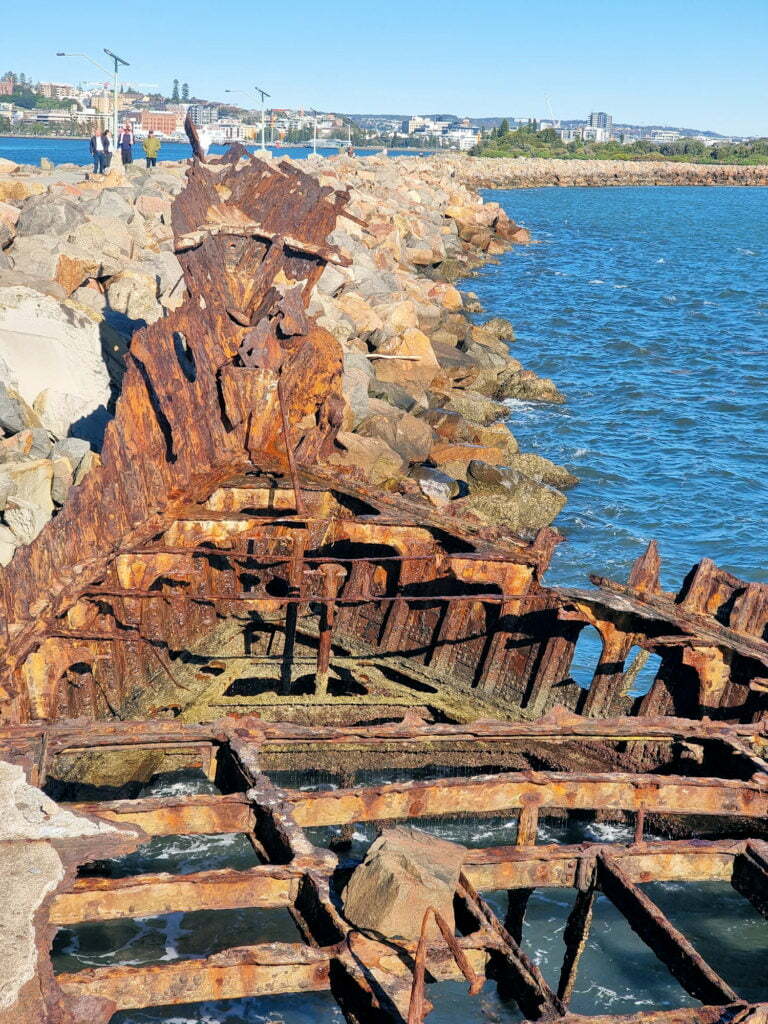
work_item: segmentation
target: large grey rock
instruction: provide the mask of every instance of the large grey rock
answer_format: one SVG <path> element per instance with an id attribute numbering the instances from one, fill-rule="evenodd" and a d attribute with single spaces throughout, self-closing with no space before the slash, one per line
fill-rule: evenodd
<path id="1" fill-rule="evenodd" d="M 93 216 L 115 218 L 127 222 L 133 213 L 133 202 L 134 194 L 132 189 L 103 189 L 92 204 L 90 211 Z"/>
<path id="2" fill-rule="evenodd" d="M 27 425 L 22 404 L 16 392 L 8 389 L 4 383 L 0 380 L 0 429 L 6 434 L 15 434 L 24 429 Z"/>
<path id="3" fill-rule="evenodd" d="M 53 460 L 60 458 L 65 458 L 69 461 L 73 473 L 77 470 L 85 456 L 90 452 L 90 447 L 87 441 L 80 438 L 68 437 L 57 441 L 53 444 L 50 456 Z"/>
<path id="4" fill-rule="evenodd" d="M 550 525 L 565 505 L 567 499 L 559 490 L 536 481 L 516 469 L 502 466 L 493 466 L 478 460 L 472 460 L 468 466 L 467 481 L 470 487 L 470 495 L 462 501 L 465 506 L 489 522 L 506 527 L 515 533 L 529 535 L 544 526 Z"/>
<path id="5" fill-rule="evenodd" d="M 419 938 L 424 915 L 430 907 L 436 908 L 453 932 L 455 926 L 453 901 L 466 851 L 464 847 L 430 835 L 415 828 L 399 827 L 387 830 L 371 845 L 364 861 L 353 873 L 343 893 L 344 914 L 351 923 L 359 928 L 373 931 L 385 937 L 412 940 Z M 439 933 L 433 920 L 427 935 L 435 939 Z"/>
<path id="6" fill-rule="evenodd" d="M 133 266 L 141 272 L 154 275 L 156 282 L 157 289 L 156 293 L 161 299 L 165 298 L 164 305 L 174 308 L 183 300 L 185 289 L 181 264 L 175 254 L 170 252 L 155 252 L 146 250 L 138 254 Z"/>
<path id="7" fill-rule="evenodd" d="M 15 482 L 9 471 L 2 465 L 0 465 L 0 511 L 3 511 L 6 507 L 9 496 L 15 491 Z"/>
<path id="8" fill-rule="evenodd" d="M 59 506 L 63 505 L 67 498 L 69 490 L 73 483 L 74 477 L 73 469 L 69 459 L 62 457 L 51 459 L 52 471 L 51 494 L 53 502 Z"/>
<path id="9" fill-rule="evenodd" d="M 438 507 L 444 507 L 449 504 L 451 500 L 459 494 L 459 484 L 457 480 L 449 475 L 437 469 L 425 466 L 416 466 L 411 471 L 409 475 L 418 482 L 421 491 L 430 503 Z"/>
<path id="10" fill-rule="evenodd" d="M 467 420 L 485 426 L 504 418 L 508 411 L 506 406 L 475 391 L 454 389 L 445 405 L 447 409 L 457 412 Z"/>
<path id="11" fill-rule="evenodd" d="M 344 285 L 348 283 L 349 279 L 347 275 L 339 268 L 329 262 L 324 269 L 317 283 L 317 288 L 320 292 L 331 296 L 337 294 Z"/>
<path id="12" fill-rule="evenodd" d="M 407 412 L 413 412 L 417 410 L 425 410 L 427 405 L 424 393 L 416 389 L 410 390 L 402 385 L 395 382 L 380 381 L 373 376 L 369 383 L 369 396 L 385 401 L 394 407 Z"/>
<path id="13" fill-rule="evenodd" d="M 13 269 L 31 277 L 40 278 L 51 281 L 55 279 L 58 262 L 58 258 L 63 246 L 62 239 L 49 234 L 30 234 L 25 236 L 17 236 L 13 244 L 7 252 L 13 262 Z"/>
<path id="14" fill-rule="evenodd" d="M 120 226 L 124 236 L 114 229 L 108 220 L 90 221 L 81 225 L 70 234 L 68 241 L 75 249 L 88 252 L 99 264 L 99 276 L 107 276 L 118 273 L 125 265 L 132 240 L 125 225 Z"/>
<path id="15" fill-rule="evenodd" d="M 16 225 L 17 236 L 50 235 L 64 237 L 86 220 L 86 214 L 81 205 L 74 201 L 64 198 L 56 198 L 49 195 L 43 195 L 31 198 L 25 203 Z"/>
<path id="16" fill-rule="evenodd" d="M 46 295 L 57 300 L 64 300 L 67 296 L 62 286 L 52 278 L 43 278 L 22 270 L 10 269 L 0 269 L 0 289 L 20 287 L 27 288 L 42 295 Z"/>
<path id="17" fill-rule="evenodd" d="M 131 320 L 140 320 L 150 324 L 161 318 L 164 312 L 157 299 L 157 282 L 154 274 L 130 269 L 122 271 L 111 279 L 107 287 L 107 299 L 111 309 L 124 314 Z"/>
<path id="18" fill-rule="evenodd" d="M 10 368 L 19 385 L 19 392 L 26 402 L 34 405 L 42 391 L 48 392 L 40 414 L 44 426 L 59 436 L 68 432 L 77 423 L 76 434 L 100 446 L 110 391 L 109 377 L 102 358 L 100 325 L 93 317 L 25 287 L 0 288 L 0 356 Z M 56 417 L 46 422 L 46 415 L 53 417 L 52 410 L 56 410 Z"/>
<path id="19" fill-rule="evenodd" d="M 10 529 L 19 545 L 33 543 L 51 517 L 43 509 L 33 503 L 14 496 L 9 499 L 4 515 L 6 523 Z"/>
<path id="20" fill-rule="evenodd" d="M 355 351 L 344 351 L 343 358 L 343 390 L 353 414 L 353 422 L 357 424 L 367 416 L 369 411 L 369 383 L 373 374 L 370 362 L 363 354 Z"/>
<path id="21" fill-rule="evenodd" d="M 51 488 L 53 473 L 53 467 L 50 460 L 44 458 L 35 460 L 4 463 L 1 468 L 3 475 L 10 478 L 12 487 L 6 500 L 6 520 L 10 506 L 18 501 L 26 502 L 40 510 L 47 520 L 53 512 L 53 506 L 51 495 Z"/>
<path id="22" fill-rule="evenodd" d="M 9 527 L 0 523 L 0 568 L 9 564 L 14 554 L 16 549 L 19 545 L 17 539 Z"/>
<path id="23" fill-rule="evenodd" d="M 508 460 L 508 467 L 516 469 L 535 481 L 546 484 L 561 490 L 569 489 L 579 483 L 579 479 L 565 468 L 536 453 L 512 454 Z"/>
<path id="24" fill-rule="evenodd" d="M 65 870 L 54 843 L 86 837 L 116 835 L 120 832 L 118 827 L 80 817 L 62 808 L 40 790 L 29 785 L 21 766 L 0 762 L 0 1016 L 5 1020 L 43 1020 L 46 1016 L 37 992 L 40 986 L 32 983 L 38 968 L 38 923 L 44 899 L 64 880 Z M 77 1012 L 76 1017 L 82 1021 L 85 1017 Z"/>

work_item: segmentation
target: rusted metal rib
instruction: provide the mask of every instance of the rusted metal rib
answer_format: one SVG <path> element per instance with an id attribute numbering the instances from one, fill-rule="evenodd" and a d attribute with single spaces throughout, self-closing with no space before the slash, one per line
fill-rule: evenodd
<path id="1" fill-rule="evenodd" d="M 604 852 L 598 855 L 598 881 L 602 890 L 627 919 L 632 928 L 649 946 L 654 953 L 668 968 L 690 995 L 704 1002 L 725 1005 L 738 1001 L 738 996 L 733 990 L 701 956 L 683 934 L 674 927 L 653 901 L 625 876 L 617 862 Z"/>

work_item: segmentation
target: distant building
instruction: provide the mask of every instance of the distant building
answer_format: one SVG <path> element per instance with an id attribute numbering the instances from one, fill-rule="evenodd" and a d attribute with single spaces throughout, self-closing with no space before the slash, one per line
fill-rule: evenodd
<path id="1" fill-rule="evenodd" d="M 608 142 L 611 138 L 611 134 L 607 128 L 590 125 L 585 125 L 580 131 L 582 141 L 591 141 L 599 143 Z"/>
<path id="2" fill-rule="evenodd" d="M 39 91 L 44 97 L 58 100 L 65 99 L 74 95 L 76 91 L 75 87 L 70 84 L 46 82 L 40 84 Z"/>
<path id="3" fill-rule="evenodd" d="M 463 123 L 454 125 L 448 128 L 438 137 L 440 145 L 458 149 L 464 151 L 472 149 L 479 141 L 480 137 L 478 132 L 468 124 Z"/>
<path id="4" fill-rule="evenodd" d="M 581 137 L 582 128 L 577 128 L 570 127 L 566 128 L 562 128 L 556 129 L 562 141 L 567 144 L 572 142 L 579 141 Z"/>
<path id="5" fill-rule="evenodd" d="M 648 134 L 648 140 L 659 143 L 669 143 L 679 140 L 682 136 L 680 131 L 668 129 L 651 129 Z"/>
<path id="6" fill-rule="evenodd" d="M 239 141 L 245 138 L 245 126 L 240 122 L 232 118 L 220 119 L 213 127 L 213 135 L 216 142 L 223 144 Z"/>
<path id="7" fill-rule="evenodd" d="M 193 124 L 198 127 L 205 125 L 211 125 L 219 120 L 219 106 L 208 104 L 194 103 L 189 105 L 188 109 L 188 113 Z"/>
<path id="8" fill-rule="evenodd" d="M 106 91 L 93 95 L 91 99 L 91 105 L 99 114 L 108 114 L 112 112 L 114 101 L 113 95 Z"/>
<path id="9" fill-rule="evenodd" d="M 613 137 L 613 116 L 603 112 L 593 112 L 589 114 L 588 123 L 589 127 L 602 130 L 606 133 L 604 138 L 599 141 L 606 141 Z"/>
<path id="10" fill-rule="evenodd" d="M 402 122 L 401 129 L 403 133 L 409 135 L 437 136 L 442 134 L 453 126 L 453 119 L 449 120 L 439 118 L 435 119 L 421 116 L 414 116 Z"/>
<path id="11" fill-rule="evenodd" d="M 0 80 L 0 95 L 4 95 L 8 96 L 13 94 L 15 82 L 11 76 L 5 75 Z"/>
<path id="12" fill-rule="evenodd" d="M 141 110 L 140 123 L 141 127 L 144 132 L 152 131 L 167 135 L 175 133 L 179 128 L 178 115 L 174 112 L 163 111 Z"/>

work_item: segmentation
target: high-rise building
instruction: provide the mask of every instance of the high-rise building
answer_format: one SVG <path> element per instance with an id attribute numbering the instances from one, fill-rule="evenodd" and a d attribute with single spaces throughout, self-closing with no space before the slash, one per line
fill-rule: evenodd
<path id="1" fill-rule="evenodd" d="M 44 97 L 61 100 L 73 96 L 76 90 L 74 86 L 70 84 L 49 82 L 40 83 L 39 90 Z"/>
<path id="2" fill-rule="evenodd" d="M 604 112 L 593 112 L 589 114 L 588 125 L 593 128 L 603 129 L 607 134 L 608 139 L 613 136 L 613 120 L 612 116 Z"/>
<path id="3" fill-rule="evenodd" d="M 193 124 L 198 127 L 205 125 L 212 124 L 219 120 L 219 107 L 216 105 L 194 103 L 189 105 L 188 109 L 188 113 Z"/>

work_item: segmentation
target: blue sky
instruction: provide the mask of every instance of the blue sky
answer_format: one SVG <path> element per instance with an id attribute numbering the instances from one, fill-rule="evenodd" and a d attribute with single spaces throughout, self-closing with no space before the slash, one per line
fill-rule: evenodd
<path id="1" fill-rule="evenodd" d="M 194 94 L 224 100 L 224 89 L 261 85 L 271 93 L 274 105 L 354 112 L 440 112 L 474 116 L 517 115 L 548 116 L 547 96 L 557 118 L 583 117 L 593 109 L 610 111 L 617 121 L 713 129 L 724 133 L 768 135 L 768 0 L 614 0 L 476 0 L 472 3 L 426 0 L 264 2 L 260 0 L 162 0 L 134 0 L 127 4 L 35 0 L 29 5 L 10 0 L 1 20 L 0 65 L 44 80 L 91 81 L 97 73 L 88 64 L 54 57 L 56 50 L 84 51 L 101 60 L 105 45 L 132 62 L 128 72 L 137 83 L 155 83 L 169 92 L 174 76 L 189 83 Z"/>

